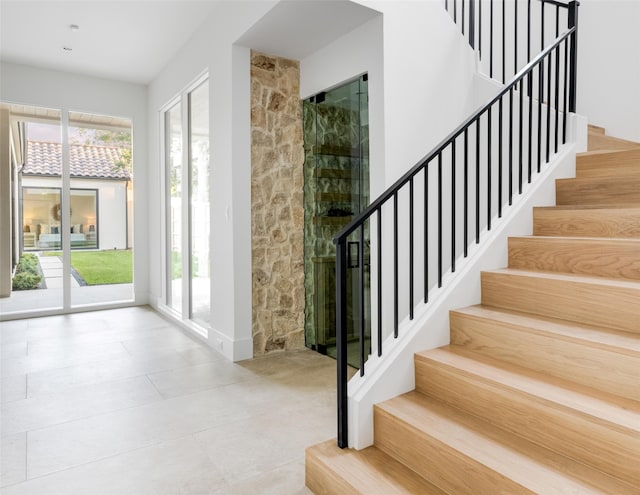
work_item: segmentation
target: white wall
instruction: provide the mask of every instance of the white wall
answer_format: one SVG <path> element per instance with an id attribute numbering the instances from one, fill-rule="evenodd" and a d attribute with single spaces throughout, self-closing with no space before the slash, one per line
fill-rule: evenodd
<path id="1" fill-rule="evenodd" d="M 0 100 L 11 103 L 130 118 L 132 122 L 133 130 L 133 168 L 135 193 L 134 212 L 134 232 L 135 240 L 134 261 L 135 303 L 140 304 L 149 303 L 149 292 L 148 279 L 150 267 L 147 254 L 149 249 L 148 186 L 151 171 L 148 166 L 147 90 L 146 86 L 102 79 L 8 63 L 1 63 L 0 68 Z"/>
<path id="2" fill-rule="evenodd" d="M 162 161 L 160 155 L 161 110 L 171 100 L 177 96 L 193 81 L 205 72 L 209 72 L 210 104 L 211 194 L 211 257 L 212 261 L 211 326 L 208 343 L 230 359 L 237 360 L 251 358 L 253 353 L 251 334 L 251 241 L 250 218 L 250 110 L 249 49 L 233 44 L 244 32 L 273 6 L 275 2 L 256 1 L 252 2 L 222 2 L 190 40 L 149 86 L 148 115 L 150 123 L 148 141 L 151 169 L 149 208 L 155 213 L 150 220 L 150 264 L 158 269 L 151 271 L 152 304 L 160 304 L 164 297 L 162 264 L 164 259 L 162 250 L 165 227 L 162 223 L 163 194 L 162 185 Z"/>
<path id="3" fill-rule="evenodd" d="M 640 3 L 636 0 L 581 0 L 579 10 L 578 71 L 577 112 L 587 117 L 590 124 L 604 127 L 608 135 L 640 142 L 640 56 L 637 51 L 640 46 Z"/>

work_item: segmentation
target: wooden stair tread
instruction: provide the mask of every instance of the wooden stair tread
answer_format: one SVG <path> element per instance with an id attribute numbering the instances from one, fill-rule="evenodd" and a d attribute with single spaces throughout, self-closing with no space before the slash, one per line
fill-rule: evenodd
<path id="1" fill-rule="evenodd" d="M 509 268 L 515 268 L 533 270 L 542 270 L 636 280 L 640 280 L 640 238 L 573 237 L 563 236 L 522 236 L 509 238 Z"/>
<path id="2" fill-rule="evenodd" d="M 515 365 L 469 352 L 458 346 L 447 346 L 417 353 L 416 360 L 431 360 L 481 378 L 485 381 L 490 381 L 518 392 L 522 392 L 584 415 L 590 416 L 600 422 L 605 422 L 624 428 L 637 435 L 640 442 L 640 403 L 584 387 Z"/>
<path id="3" fill-rule="evenodd" d="M 588 151 L 590 152 L 602 150 L 613 151 L 630 149 L 636 147 L 640 147 L 639 143 L 605 135 L 599 132 L 588 132 Z"/>
<path id="4" fill-rule="evenodd" d="M 392 399 L 376 406 L 377 414 L 387 415 L 390 421 L 403 422 L 418 437 L 430 437 L 435 439 L 439 450 L 424 452 L 424 459 L 433 458 L 448 448 L 455 450 L 454 457 L 465 457 L 511 480 L 523 489 L 517 493 L 536 493 L 548 495 L 570 493 L 590 494 L 603 493 L 632 494 L 635 489 L 629 485 L 582 464 L 545 449 L 514 435 L 505 432 L 487 422 L 414 391 Z M 493 492 L 475 491 L 475 479 L 463 480 L 459 483 L 468 483 L 470 494 L 483 493 L 508 493 L 497 488 Z M 464 475 L 458 471 L 453 475 L 466 477 L 482 470 L 478 469 Z M 398 456 L 415 456 L 416 452 L 396 452 Z M 384 449 L 395 450 L 401 446 L 390 444 Z"/>
<path id="5" fill-rule="evenodd" d="M 628 288 L 636 290 L 640 290 L 640 282 L 610 278 L 563 273 L 544 271 L 538 271 L 510 268 L 503 268 L 501 269 L 491 270 L 490 273 L 500 273 L 508 275 L 513 275 L 552 280 L 561 280 L 569 282 L 587 283 L 597 285 L 604 287 L 611 287 Z"/>
<path id="6" fill-rule="evenodd" d="M 561 205 L 608 205 L 613 204 L 640 205 L 640 174 L 636 175 L 560 179 L 556 179 L 556 204 Z"/>
<path id="7" fill-rule="evenodd" d="M 555 318 L 540 316 L 510 310 L 479 305 L 474 305 L 454 310 L 454 312 L 468 315 L 473 317 L 499 320 L 514 326 L 524 326 L 529 331 L 548 334 L 553 334 L 555 338 L 576 341 L 583 341 L 608 350 L 640 358 L 640 335 L 635 333 L 619 331 L 598 326 L 581 324 Z"/>
<path id="8" fill-rule="evenodd" d="M 307 485 L 318 495 L 343 494 L 384 495 L 446 495 L 446 493 L 430 483 L 416 473 L 375 447 L 369 447 L 360 451 L 349 449 L 340 449 L 337 445 L 335 439 L 307 448 L 306 455 Z"/>
<path id="9" fill-rule="evenodd" d="M 636 149 L 610 152 L 601 152 L 596 154 L 584 155 L 578 155 L 576 159 L 576 178 L 598 177 L 625 176 L 629 174 L 634 175 L 640 174 L 640 148 Z"/>
<path id="10" fill-rule="evenodd" d="M 506 268 L 481 273 L 481 303 L 485 305 L 568 320 L 630 332 L 640 332 L 640 313 L 637 308 L 640 297 L 640 282 L 628 280 L 553 272 L 536 271 Z"/>
<path id="11" fill-rule="evenodd" d="M 631 208 L 620 205 L 602 205 L 598 206 L 580 205 L 566 206 L 535 207 L 533 211 L 533 234 L 537 236 L 611 237 L 626 238 L 635 238 L 640 237 L 640 207 Z"/>
<path id="12" fill-rule="evenodd" d="M 618 331 L 519 312 L 478 305 L 450 311 L 451 344 L 484 356 L 491 357 L 584 386 L 640 402 L 640 334 Z"/>

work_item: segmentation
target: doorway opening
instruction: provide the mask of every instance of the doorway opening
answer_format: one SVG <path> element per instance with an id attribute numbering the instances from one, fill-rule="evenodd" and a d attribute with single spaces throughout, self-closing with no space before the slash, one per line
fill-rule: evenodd
<path id="1" fill-rule="evenodd" d="M 369 131 L 368 108 L 368 79 L 366 74 L 357 79 L 325 92 L 319 93 L 303 102 L 303 123 L 305 156 L 304 171 L 304 229 L 305 243 L 304 260 L 305 282 L 305 345 L 321 353 L 335 357 L 336 325 L 335 247 L 332 241 L 334 236 L 356 216 L 369 205 Z M 358 304 L 359 289 L 348 291 L 354 298 L 347 301 L 347 340 L 354 343 L 348 347 L 348 362 L 354 365 L 358 362 L 357 333 L 364 318 L 366 348 L 370 348 L 370 299 L 369 232 L 365 229 L 363 260 L 349 258 L 347 283 L 359 286 L 358 273 L 362 262 L 364 270 L 364 305 Z M 356 253 L 360 240 L 354 237 L 352 244 Z"/>

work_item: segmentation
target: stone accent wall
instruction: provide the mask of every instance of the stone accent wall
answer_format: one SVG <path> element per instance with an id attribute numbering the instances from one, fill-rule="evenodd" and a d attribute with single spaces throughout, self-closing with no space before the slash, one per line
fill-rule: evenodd
<path id="1" fill-rule="evenodd" d="M 256 52 L 251 53 L 252 194 L 252 328 L 254 355 L 281 349 L 298 349 L 304 347 L 304 298 L 303 229 L 304 225 L 303 200 L 303 167 L 304 157 L 302 123 L 302 109 L 299 92 L 299 62 Z"/>

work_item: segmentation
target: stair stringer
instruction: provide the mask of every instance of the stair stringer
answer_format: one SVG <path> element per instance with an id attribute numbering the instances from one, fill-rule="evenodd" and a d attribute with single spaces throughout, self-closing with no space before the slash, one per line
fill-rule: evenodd
<path id="1" fill-rule="evenodd" d="M 415 308 L 413 320 L 405 319 L 399 323 L 399 336 L 396 340 L 392 336 L 383 341 L 383 356 L 371 355 L 365 363 L 365 376 L 355 374 L 348 384 L 348 411 L 349 447 L 360 450 L 373 444 L 373 405 L 415 389 L 414 353 L 446 345 L 450 343 L 449 310 L 480 303 L 480 272 L 507 266 L 507 242 L 509 237 L 531 234 L 533 218 L 532 211 L 534 206 L 555 206 L 555 179 L 575 177 L 576 151 L 576 142 L 568 142 L 534 180 L 533 184 L 523 185 L 523 194 L 514 197 L 512 206 L 505 211 L 501 219 L 494 219 L 493 230 L 481 232 L 481 244 L 469 246 L 469 256 L 456 262 L 457 269 L 455 273 L 446 273 L 443 278 L 443 288 L 430 291 L 428 304 L 421 304 Z M 569 123 L 570 135 L 575 136 L 576 130 L 582 123 L 579 117 L 572 114 Z"/>

